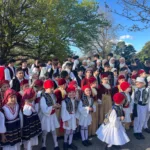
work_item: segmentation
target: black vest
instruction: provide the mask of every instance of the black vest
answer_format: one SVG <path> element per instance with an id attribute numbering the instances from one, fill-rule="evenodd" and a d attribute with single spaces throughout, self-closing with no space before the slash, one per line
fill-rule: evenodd
<path id="1" fill-rule="evenodd" d="M 121 106 L 113 105 L 113 107 L 112 108 L 116 111 L 117 117 L 125 116 L 123 109 Z"/>
<path id="2" fill-rule="evenodd" d="M 70 98 L 66 98 L 65 100 L 66 106 L 67 111 L 70 113 L 72 113 L 75 108 L 75 112 L 77 111 L 78 106 L 78 102 L 75 100 L 74 99 L 75 103 L 74 101 L 75 105 L 75 107 L 73 110 L 73 105 Z"/>
<path id="3" fill-rule="evenodd" d="M 15 76 L 15 67 L 13 67 L 14 73 L 12 70 L 9 66 L 7 68 L 9 71 L 11 79 Z"/>
<path id="4" fill-rule="evenodd" d="M 18 92 L 20 91 L 20 83 L 17 77 L 14 77 L 12 80 L 12 86 L 13 84 L 12 89 L 13 89 Z"/>

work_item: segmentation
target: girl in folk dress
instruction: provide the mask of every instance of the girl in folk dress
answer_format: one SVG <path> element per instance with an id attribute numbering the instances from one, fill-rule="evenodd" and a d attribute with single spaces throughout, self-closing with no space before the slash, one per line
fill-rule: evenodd
<path id="1" fill-rule="evenodd" d="M 93 145 L 92 144 L 88 139 L 88 126 L 91 125 L 92 121 L 92 115 L 90 115 L 94 112 L 96 112 L 96 108 L 94 104 L 94 101 L 91 95 L 92 93 L 91 94 L 91 89 L 89 85 L 84 85 L 82 89 L 84 93 L 83 93 L 81 101 L 79 103 L 78 109 L 80 113 L 79 118 L 79 125 L 81 126 L 81 130 L 82 144 L 85 146 Z"/>
<path id="2" fill-rule="evenodd" d="M 5 122 L 5 118 L 3 113 L 0 111 L 0 121 L 1 119 L 0 124 L 0 138 L 1 136 L 0 145 L 0 150 L 1 148 L 1 140 L 4 144 L 6 141 L 6 137 L 4 133 L 6 132 Z"/>
<path id="3" fill-rule="evenodd" d="M 104 120 L 105 116 L 111 108 L 112 106 L 112 101 L 111 94 L 112 90 L 110 85 L 109 83 L 109 79 L 107 74 L 102 74 L 104 75 L 101 75 L 102 84 L 99 85 L 98 92 L 98 97 L 100 102 L 101 100 L 99 107 L 99 115 L 98 113 L 99 117 L 99 124 L 102 124 Z"/>
<path id="4" fill-rule="evenodd" d="M 37 113 L 35 109 L 35 102 L 36 94 L 33 88 L 27 88 L 24 92 L 22 100 L 23 117 L 23 124 L 22 137 L 24 145 L 24 148 L 27 150 L 32 150 L 32 146 L 37 145 L 38 145 L 38 139 L 39 133 L 40 135 L 42 131 L 41 128 L 41 124 Z"/>
<path id="5" fill-rule="evenodd" d="M 3 101 L 5 91 L 10 88 L 9 81 L 5 80 L 1 80 L 0 83 L 0 110 L 2 106 L 2 99 Z"/>
<path id="6" fill-rule="evenodd" d="M 63 101 L 62 102 L 61 117 L 62 117 L 63 125 L 64 130 L 65 128 L 64 143 L 64 150 L 68 150 L 68 148 L 75 150 L 77 150 L 77 148 L 72 142 L 73 138 L 73 134 L 77 127 L 77 123 L 76 120 L 78 117 L 77 112 L 78 104 L 76 100 L 75 99 L 76 94 L 76 90 L 74 86 L 69 86 L 67 89 L 68 97 Z M 69 141 L 68 143 L 68 139 L 69 137 Z"/>
<path id="7" fill-rule="evenodd" d="M 2 144 L 3 150 L 20 150 L 21 140 L 21 136 L 22 118 L 22 114 L 20 110 L 19 106 L 17 102 L 17 96 L 15 91 L 11 89 L 8 89 L 4 94 L 3 104 L 2 111 L 5 117 L 1 118 L 3 119 L 2 121 L 3 123 L 4 121 L 3 133 L 4 133 L 6 137 L 2 142 Z M 6 127 L 6 130 L 4 130 L 5 129 Z"/>
<path id="8" fill-rule="evenodd" d="M 124 113 L 121 105 L 122 105 L 125 99 L 125 96 L 121 93 L 117 93 L 113 96 L 114 104 L 112 108 L 107 115 L 107 118 L 105 118 L 104 122 L 97 131 L 96 133 L 99 139 L 107 144 L 106 149 L 107 150 L 111 149 L 112 147 L 117 146 L 117 147 L 125 144 L 130 141 L 126 133 L 121 121 L 125 120 L 124 119 Z"/>
<path id="9" fill-rule="evenodd" d="M 125 82 L 121 83 L 120 87 L 122 91 L 123 95 L 124 93 L 125 99 L 125 100 L 123 104 L 123 109 L 125 113 L 125 119 L 123 121 L 125 126 L 125 130 L 126 128 L 128 130 L 130 126 L 131 120 L 132 108 L 131 104 L 132 106 L 131 102 L 132 102 L 130 94 L 131 90 L 130 84 L 128 82 Z"/>
<path id="10" fill-rule="evenodd" d="M 54 142 L 54 150 L 59 150 L 57 139 L 56 129 L 60 127 L 57 116 L 56 115 L 55 111 L 60 108 L 60 106 L 57 102 L 56 104 L 56 98 L 54 94 L 53 95 L 54 86 L 54 82 L 51 80 L 46 80 L 44 83 L 45 94 L 44 92 L 43 94 L 40 101 L 41 115 L 42 132 L 42 139 L 43 141 L 42 146 L 42 150 L 46 150 L 46 139 L 48 132 L 52 132 L 52 134 Z"/>
<path id="11" fill-rule="evenodd" d="M 92 115 L 92 123 L 89 127 L 89 136 L 94 135 L 95 135 L 95 133 L 98 127 L 98 103 L 97 99 L 98 101 L 97 94 L 97 87 L 98 87 L 96 78 L 94 77 L 90 77 L 89 79 L 89 83 L 91 88 L 92 94 L 92 96 L 94 100 L 94 104 L 96 108 L 96 112 L 93 112 Z"/>

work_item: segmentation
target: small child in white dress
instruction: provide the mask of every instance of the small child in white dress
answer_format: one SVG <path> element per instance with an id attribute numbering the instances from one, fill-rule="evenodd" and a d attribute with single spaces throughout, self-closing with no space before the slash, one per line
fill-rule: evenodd
<path id="1" fill-rule="evenodd" d="M 85 85 L 82 90 L 83 90 L 83 94 L 80 102 L 79 103 L 78 109 L 80 114 L 79 115 L 79 125 L 81 126 L 81 130 L 82 144 L 85 146 L 89 146 L 93 144 L 88 140 L 88 130 L 89 124 L 90 126 L 92 122 L 92 118 L 91 114 L 94 112 L 96 112 L 96 106 L 94 104 L 94 99 L 92 98 L 92 94 L 91 87 L 89 85 Z"/>
<path id="2" fill-rule="evenodd" d="M 121 93 L 117 93 L 113 96 L 114 104 L 112 108 L 108 113 L 106 116 L 107 116 L 104 121 L 104 122 L 97 131 L 96 133 L 99 139 L 107 144 L 106 149 L 109 150 L 113 147 L 116 146 L 118 146 L 117 147 L 125 144 L 130 141 L 128 137 L 122 124 L 122 121 L 125 119 L 123 109 L 121 105 L 122 105 L 125 99 L 125 96 Z"/>

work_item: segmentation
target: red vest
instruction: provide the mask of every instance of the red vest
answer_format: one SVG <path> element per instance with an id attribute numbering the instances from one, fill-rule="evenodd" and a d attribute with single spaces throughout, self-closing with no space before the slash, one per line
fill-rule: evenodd
<path id="1" fill-rule="evenodd" d="M 0 66 L 0 81 L 3 80 L 5 80 L 5 71 L 4 73 L 5 67 L 4 66 Z"/>

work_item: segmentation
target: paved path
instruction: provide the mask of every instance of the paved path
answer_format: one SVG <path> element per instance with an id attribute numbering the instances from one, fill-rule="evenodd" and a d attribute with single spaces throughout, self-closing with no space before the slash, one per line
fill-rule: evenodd
<path id="1" fill-rule="evenodd" d="M 150 134 L 148 134 L 144 132 L 144 135 L 146 139 L 144 140 L 136 140 L 133 135 L 132 129 L 130 129 L 127 133 L 130 139 L 130 142 L 127 144 L 123 146 L 121 150 L 150 150 Z M 77 147 L 78 145 L 78 150 L 104 150 L 105 148 L 105 144 L 101 142 L 101 141 L 96 138 L 98 137 L 93 137 L 91 140 L 93 144 L 93 145 L 89 147 L 85 147 L 81 144 L 81 140 L 75 141 L 74 140 L 74 145 L 75 143 Z M 51 134 L 48 135 L 47 144 L 47 150 L 53 150 L 53 144 Z M 63 150 L 63 139 L 60 139 L 59 142 L 60 149 Z M 33 150 L 40 150 L 40 146 L 36 146 L 38 147 L 34 147 Z"/>

